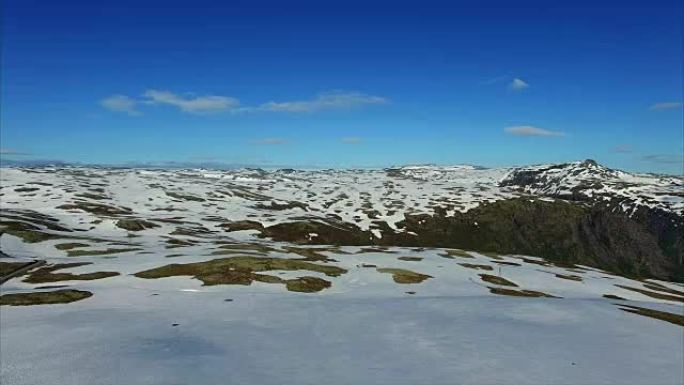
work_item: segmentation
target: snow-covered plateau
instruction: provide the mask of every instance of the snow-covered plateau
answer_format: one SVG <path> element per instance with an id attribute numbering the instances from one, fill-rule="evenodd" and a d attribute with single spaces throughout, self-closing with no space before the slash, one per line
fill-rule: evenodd
<path id="1" fill-rule="evenodd" d="M 585 161 L 555 165 L 491 169 L 468 166 L 417 166 L 372 170 L 174 170 L 59 167 L 0 168 L 0 338 L 0 383 L 8 384 L 511 384 L 684 384 L 684 271 L 684 185 L 682 177 L 622 172 Z"/>

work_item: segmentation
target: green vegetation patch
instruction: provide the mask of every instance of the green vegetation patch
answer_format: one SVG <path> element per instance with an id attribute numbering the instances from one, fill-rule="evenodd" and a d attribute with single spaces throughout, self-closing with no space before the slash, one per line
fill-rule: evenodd
<path id="1" fill-rule="evenodd" d="M 19 293 L 4 294 L 0 296 L 0 305 L 17 306 L 24 306 L 50 304 L 61 304 L 75 302 L 92 296 L 92 292 L 70 289 L 64 289 L 55 291 L 43 292 Z"/>
<path id="2" fill-rule="evenodd" d="M 631 313 L 641 315 L 675 324 L 680 326 L 684 326 L 684 316 L 677 314 L 661 311 L 630 305 L 623 304 L 619 304 L 621 310 Z"/>
<path id="3" fill-rule="evenodd" d="M 383 273 L 392 274 L 394 282 L 402 284 L 409 284 L 420 283 L 429 278 L 434 278 L 431 276 L 419 273 L 404 269 L 396 268 L 377 268 L 376 271 Z"/>
<path id="4" fill-rule="evenodd" d="M 404 261 L 421 261 L 424 259 L 420 257 L 403 256 L 401 257 L 400 257 L 397 259 Z"/>
<path id="5" fill-rule="evenodd" d="M 293 280 L 284 280 L 278 277 L 258 273 L 267 271 L 280 270 L 292 271 L 299 270 L 318 272 L 333 277 L 346 273 L 346 270 L 336 266 L 321 265 L 301 260 L 245 256 L 238 256 L 225 258 L 202 262 L 183 264 L 172 264 L 136 273 L 135 277 L 151 279 L 175 276 L 191 276 L 202 281 L 204 285 L 234 284 L 239 285 L 249 285 L 254 281 L 269 283 L 285 283 L 289 290 L 307 292 L 321 290 L 329 285 L 314 277 L 304 277 Z"/>
<path id="6" fill-rule="evenodd" d="M 64 281 L 75 280 L 96 280 L 119 275 L 119 272 L 96 272 L 80 274 L 66 273 L 54 273 L 58 270 L 83 266 L 92 264 L 88 262 L 83 262 L 81 263 L 71 263 L 57 264 L 40 268 L 29 273 L 23 281 L 29 283 L 40 283 Z"/>
<path id="7" fill-rule="evenodd" d="M 486 282 L 504 286 L 508 286 L 517 287 L 518 285 L 504 278 L 497 276 L 486 274 L 479 274 L 482 280 Z"/>

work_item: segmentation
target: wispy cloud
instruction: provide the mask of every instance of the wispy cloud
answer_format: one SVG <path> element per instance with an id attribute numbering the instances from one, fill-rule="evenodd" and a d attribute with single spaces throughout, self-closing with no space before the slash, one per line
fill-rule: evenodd
<path id="1" fill-rule="evenodd" d="M 528 83 L 523 80 L 519 78 L 514 78 L 509 84 L 508 88 L 512 91 L 521 91 L 525 89 L 530 87 Z"/>
<path id="2" fill-rule="evenodd" d="M 228 111 L 239 107 L 239 100 L 233 97 L 213 95 L 199 96 L 182 96 L 169 91 L 155 90 L 148 90 L 143 95 L 146 104 L 164 104 L 174 106 L 185 112 L 196 114 L 204 114 Z"/>
<path id="3" fill-rule="evenodd" d="M 252 144 L 263 145 L 280 145 L 289 143 L 289 141 L 285 139 L 281 138 L 272 137 L 270 138 L 265 138 L 251 141 Z"/>
<path id="4" fill-rule="evenodd" d="M 684 158 L 682 155 L 664 154 L 652 154 L 648 155 L 642 155 L 641 160 L 655 163 L 666 164 L 681 164 L 684 162 Z"/>
<path id="5" fill-rule="evenodd" d="M 480 84 L 485 85 L 490 85 L 497 84 L 503 82 L 505 82 L 509 85 L 507 86 L 509 90 L 514 92 L 521 91 L 530 87 L 529 83 L 518 77 L 513 77 L 509 75 L 504 75 L 500 76 L 493 77 L 485 80 Z"/>
<path id="6" fill-rule="evenodd" d="M 533 126 L 525 125 L 527 126 L 516 126 L 508 127 L 504 128 L 504 132 L 511 135 L 518 136 L 532 136 L 551 137 L 555 137 L 566 136 L 563 132 L 549 130 Z"/>
<path id="7" fill-rule="evenodd" d="M 100 101 L 101 106 L 109 110 L 117 112 L 122 112 L 127 114 L 131 116 L 137 116 L 141 113 L 136 109 L 137 102 L 133 99 L 127 96 L 118 94 L 116 95 L 112 95 Z"/>
<path id="8" fill-rule="evenodd" d="M 15 156 L 24 156 L 31 155 L 30 153 L 24 152 L 6 148 L 0 148 L 0 155 Z"/>
<path id="9" fill-rule="evenodd" d="M 618 145 L 613 148 L 613 152 L 620 153 L 632 153 L 633 151 L 633 149 L 631 145 L 623 144 L 622 145 Z"/>
<path id="10" fill-rule="evenodd" d="M 358 137 L 343 137 L 345 138 L 341 138 L 341 141 L 346 144 L 358 144 L 362 142 L 362 139 Z"/>
<path id="11" fill-rule="evenodd" d="M 284 101 L 280 102 L 272 101 L 254 106 L 242 106 L 238 98 L 229 96 L 213 95 L 196 96 L 192 94 L 178 94 L 170 91 L 150 89 L 144 92 L 141 98 L 135 99 L 125 95 L 112 95 L 102 100 L 100 104 L 109 110 L 126 113 L 130 115 L 141 115 L 137 108 L 142 106 L 167 105 L 175 107 L 186 113 L 199 114 L 206 114 L 222 112 L 240 113 L 251 112 L 268 112 L 311 113 L 325 110 L 348 109 L 365 105 L 371 105 L 386 104 L 390 102 L 388 98 L 352 91 L 334 91 L 322 93 L 311 99 L 307 100 Z"/>
<path id="12" fill-rule="evenodd" d="M 320 94 L 314 98 L 309 100 L 278 102 L 273 101 L 259 105 L 258 110 L 268 111 L 298 113 L 309 113 L 323 110 L 338 109 L 346 109 L 364 105 L 385 104 L 390 102 L 387 98 L 356 92 L 334 91 Z"/>
<path id="13" fill-rule="evenodd" d="M 663 102 L 659 103 L 652 104 L 649 109 L 652 111 L 656 111 L 674 109 L 681 109 L 684 105 L 684 103 L 680 102 Z"/>

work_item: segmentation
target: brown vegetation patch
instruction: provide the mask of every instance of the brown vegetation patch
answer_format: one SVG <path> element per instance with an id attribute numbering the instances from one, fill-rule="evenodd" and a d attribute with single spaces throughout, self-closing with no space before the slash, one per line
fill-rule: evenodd
<path id="1" fill-rule="evenodd" d="M 493 260 L 494 261 L 490 261 L 499 265 L 517 266 L 522 266 L 521 264 L 514 262 L 505 261 L 501 261 Z"/>
<path id="2" fill-rule="evenodd" d="M 12 273 L 22 268 L 32 264 L 34 262 L 0 262 L 0 277 L 3 277 Z"/>
<path id="3" fill-rule="evenodd" d="M 648 281 L 643 283 L 644 287 L 655 291 L 659 291 L 684 297 L 684 292 L 673 289 L 670 288 L 658 283 Z"/>
<path id="4" fill-rule="evenodd" d="M 499 285 L 517 287 L 518 285 L 504 278 L 497 276 L 486 274 L 479 274 L 479 275 L 483 281 Z"/>
<path id="5" fill-rule="evenodd" d="M 460 265 L 467 268 L 481 270 L 492 271 L 493 269 L 493 267 L 488 265 L 477 264 L 465 263 L 457 263 Z"/>
<path id="6" fill-rule="evenodd" d="M 303 277 L 292 280 L 284 280 L 278 277 L 258 273 L 275 270 L 285 270 L 290 271 L 301 270 L 318 272 L 333 277 L 346 273 L 346 270 L 336 266 L 321 265 L 301 260 L 244 256 L 239 256 L 202 262 L 185 264 L 172 264 L 136 273 L 135 277 L 150 279 L 175 276 L 191 276 L 202 281 L 204 285 L 232 284 L 237 285 L 249 285 L 254 281 L 269 283 L 285 284 L 288 290 L 305 292 L 321 290 L 329 286 L 329 282 L 313 277 Z"/>
<path id="7" fill-rule="evenodd" d="M 121 219 L 116 222 L 116 226 L 123 229 L 130 231 L 141 231 L 146 229 L 157 228 L 161 226 L 152 222 L 140 219 Z"/>
<path id="8" fill-rule="evenodd" d="M 489 287 L 490 292 L 494 294 L 510 296 L 525 297 L 536 297 L 557 298 L 561 298 L 546 293 L 530 290 L 519 290 L 504 288 Z"/>
<path id="9" fill-rule="evenodd" d="M 99 203 L 89 202 L 76 202 L 71 204 L 64 204 L 56 207 L 56 208 L 66 210 L 79 210 L 87 212 L 96 215 L 110 216 L 117 215 L 122 215 L 131 214 L 132 212 L 131 208 L 121 207 L 117 207 L 103 204 Z"/>
<path id="10" fill-rule="evenodd" d="M 173 198 L 181 200 L 190 201 L 203 202 L 206 200 L 203 198 L 192 195 L 166 191 L 166 195 Z"/>
<path id="11" fill-rule="evenodd" d="M 615 286 L 628 290 L 640 293 L 647 296 L 658 299 L 665 300 L 680 302 L 684 302 L 684 297 L 671 295 L 653 291 L 626 286 L 617 284 Z"/>
<path id="12" fill-rule="evenodd" d="M 449 258 L 453 259 L 454 257 L 469 258 L 476 258 L 467 252 L 459 249 L 444 249 L 444 253 L 440 253 L 439 255 L 445 258 Z"/>
<path id="13" fill-rule="evenodd" d="M 75 302 L 92 296 L 92 292 L 70 289 L 64 289 L 55 291 L 43 292 L 19 293 L 4 294 L 0 296 L 0 305 L 17 306 L 23 306 L 49 304 L 61 304 Z"/>
<path id="14" fill-rule="evenodd" d="M 402 284 L 409 284 L 420 283 L 429 278 L 434 278 L 430 276 L 404 269 L 394 268 L 377 268 L 376 271 L 383 273 L 393 274 L 392 275 L 394 282 Z"/>
<path id="15" fill-rule="evenodd" d="M 138 251 L 143 249 L 137 248 L 109 248 L 101 250 L 89 250 L 77 249 L 67 250 L 67 254 L 69 257 L 92 256 L 108 255 L 127 252 Z"/>
<path id="16" fill-rule="evenodd" d="M 579 281 L 581 282 L 583 280 L 582 277 L 575 275 L 569 275 L 559 274 L 555 274 L 556 277 L 559 278 L 568 280 Z"/>
<path id="17" fill-rule="evenodd" d="M 74 242 L 70 242 L 68 243 L 63 243 L 55 245 L 55 248 L 59 250 L 70 250 L 76 248 L 87 247 L 91 246 L 89 244 Z"/>
<path id="18" fill-rule="evenodd" d="M 300 277 L 296 279 L 286 280 L 286 286 L 287 290 L 297 292 L 303 292 L 308 293 L 317 292 L 330 287 L 331 283 L 323 279 L 315 277 L 310 277 L 306 276 L 304 277 Z"/>
<path id="19" fill-rule="evenodd" d="M 14 191 L 17 192 L 32 192 L 40 190 L 39 188 L 29 187 L 22 187 L 18 188 L 15 188 Z"/>
<path id="20" fill-rule="evenodd" d="M 684 315 L 677 314 L 661 311 L 630 305 L 622 304 L 615 304 L 622 307 L 619 309 L 627 312 L 644 316 L 664 321 L 681 326 L 684 326 Z"/>
<path id="21" fill-rule="evenodd" d="M 264 227 L 260 222 L 251 220 L 243 220 L 239 221 L 226 222 L 219 225 L 223 230 L 229 232 L 236 231 L 251 230 L 255 230 L 262 231 Z"/>
<path id="22" fill-rule="evenodd" d="M 58 270 L 83 266 L 92 264 L 87 262 L 81 263 L 73 263 L 57 264 L 40 268 L 29 273 L 23 282 L 30 283 L 40 283 L 64 281 L 75 280 L 92 280 L 101 279 L 114 276 L 118 276 L 119 272 L 97 272 L 80 274 L 66 273 L 54 273 Z"/>

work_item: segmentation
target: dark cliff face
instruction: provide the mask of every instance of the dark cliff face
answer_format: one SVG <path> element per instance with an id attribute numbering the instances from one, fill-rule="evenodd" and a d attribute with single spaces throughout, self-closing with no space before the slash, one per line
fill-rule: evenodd
<path id="1" fill-rule="evenodd" d="M 681 217 L 671 213 L 645 209 L 630 216 L 615 210 L 610 204 L 594 205 L 560 201 L 549 202 L 519 198 L 485 204 L 466 212 L 448 216 L 443 214 L 407 216 L 403 222 L 398 223 L 407 232 L 395 232 L 384 223 L 376 223 L 383 233 L 380 239 L 354 225 L 304 221 L 277 225 L 265 229 L 264 234 L 277 240 L 312 244 L 449 247 L 506 254 L 521 254 L 543 257 L 556 263 L 584 264 L 631 277 L 653 277 L 669 280 L 684 281 L 681 257 L 684 247 L 684 233 L 678 231 L 684 223 Z M 310 237 L 309 233 L 317 233 L 317 237 Z"/>
<path id="2" fill-rule="evenodd" d="M 462 214 L 458 213 L 452 217 L 435 216 L 416 219 L 407 218 L 406 229 L 417 233 L 417 242 L 424 245 L 454 247 L 511 254 L 522 254 L 540 256 L 556 262 L 585 264 L 629 276 L 644 277 L 652 276 L 670 280 L 682 280 L 680 256 L 684 242 L 684 237 L 671 220 L 678 220 L 681 227 L 682 219 L 666 213 L 645 212 L 639 217 L 630 217 L 622 213 L 612 211 L 610 206 L 589 206 L 561 201 L 553 202 L 536 201 L 532 202 L 526 199 L 514 199 L 487 204 Z M 392 241 L 383 237 L 385 242 Z"/>

